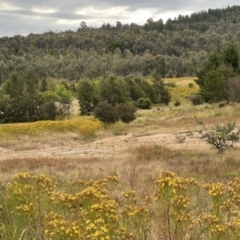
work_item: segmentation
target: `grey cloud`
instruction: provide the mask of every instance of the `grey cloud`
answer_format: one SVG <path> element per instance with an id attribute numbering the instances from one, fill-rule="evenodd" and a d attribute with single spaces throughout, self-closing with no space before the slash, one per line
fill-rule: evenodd
<path id="1" fill-rule="evenodd" d="M 55 0 L 50 0 L 48 1 L 44 0 L 38 1 L 40 0 L 9 0 L 4 2 L 6 3 L 23 8 L 29 11 L 33 7 L 46 8 L 50 8 L 55 9 L 59 11 L 73 12 L 77 9 L 81 9 L 90 6 L 97 9 L 105 9 L 108 7 L 118 7 L 116 6 L 127 7 L 131 11 L 135 11 L 138 9 L 150 8 L 161 9 L 166 12 L 171 11 L 189 10 L 194 12 L 203 10 L 212 7 L 216 8 L 221 7 L 226 7 L 227 4 L 233 5 L 237 5 L 238 1 L 234 0 L 230 1 L 226 4 L 226 1 L 219 1 L 215 0 L 203 1 L 198 0 L 190 1 L 184 0 L 172 1 L 166 0 L 162 1 L 150 0 L 146 1 L 146 0 L 142 1 L 132 0 L 131 1 L 127 0 L 114 0 L 116 1 L 108 0 L 103 1 L 95 0 L 82 0 L 78 1 L 74 0 L 61 0 L 63 1 Z"/>
<path id="2" fill-rule="evenodd" d="M 15 15 L 10 18 L 4 17 L 4 15 L 1 15 L 0 21 L 3 22 L 4 20 L 4 25 L 1 26 L 1 32 L 4 32 L 4 35 L 1 36 L 11 36 L 20 34 L 21 35 L 27 35 L 31 33 L 42 33 L 47 31 L 50 29 L 54 30 L 56 29 L 55 22 L 52 22 L 48 20 L 50 19 L 45 19 L 42 21 L 38 19 L 31 19 L 31 21 L 27 21 L 23 18 L 19 18 L 19 16 Z M 41 24 L 38 23 L 41 22 Z"/>
<path id="3" fill-rule="evenodd" d="M 77 20 L 77 19 L 85 17 L 85 15 L 74 14 L 74 13 L 63 11 L 58 11 L 51 13 L 36 12 L 29 10 L 15 10 L 13 11 L 2 11 L 3 13 L 11 15 L 17 15 L 39 17 L 53 18 L 60 19 Z"/>
<path id="4" fill-rule="evenodd" d="M 66 1 L 52 0 L 48 1 L 44 0 L 38 1 L 40 0 L 8 0 L 6 3 L 25 8 L 31 8 L 32 6 L 39 7 L 46 7 L 65 10 L 69 10 L 73 11 L 77 8 L 82 8 L 90 6 L 100 9 L 108 7 L 121 6 L 125 6 L 130 8 L 128 9 L 151 8 L 160 8 L 166 11 L 174 10 L 191 9 L 195 9 L 202 8 L 198 10 L 208 9 L 210 5 L 211 6 L 216 7 L 226 7 L 227 4 L 234 5 L 239 4 L 239 1 L 234 0 L 227 3 L 224 1 L 211 0 L 207 1 L 202 1 L 198 0 L 192 1 L 183 0 L 173 1 L 166 0 L 162 1 L 150 0 L 146 1 L 146 0 L 142 1 L 132 0 L 131 1 L 127 0 L 114 0 L 116 1 L 109 0 L 105 1 L 93 0 L 79 0 L 81 1 L 71 0 Z"/>
<path id="5" fill-rule="evenodd" d="M 76 21 L 86 21 L 89 26 L 98 26 L 108 22 L 124 21 L 131 24 L 130 20 L 137 10 L 150 10 L 154 20 L 160 19 L 162 15 L 167 13 L 182 14 L 191 13 L 212 8 L 223 8 L 228 6 L 239 5 L 239 0 L 229 0 L 228 2 L 221 0 L 211 0 L 205 1 L 195 0 L 191 1 L 183 0 L 172 1 L 168 0 L 147 0 L 105 0 L 101 1 L 97 0 L 39 0 L 0 0 L 0 36 L 41 32 L 51 29 L 62 28 L 59 30 L 77 29 L 80 25 L 76 25 Z M 113 8 L 116 7 L 126 7 L 126 14 L 115 13 L 112 11 L 110 15 L 106 16 L 105 12 L 100 14 L 108 8 Z M 87 7 L 91 7 L 95 10 L 99 11 L 99 14 L 89 13 L 82 15 L 75 13 Z M 52 9 L 57 12 L 47 13 L 41 12 L 41 9 L 46 10 Z M 12 9 L 10 8 L 5 9 L 3 4 L 16 7 Z M 69 25 L 69 22 L 63 23 L 67 20 L 73 20 L 73 25 Z M 33 12 L 34 7 L 40 10 L 37 12 Z M 61 20 L 61 26 L 59 20 Z"/>

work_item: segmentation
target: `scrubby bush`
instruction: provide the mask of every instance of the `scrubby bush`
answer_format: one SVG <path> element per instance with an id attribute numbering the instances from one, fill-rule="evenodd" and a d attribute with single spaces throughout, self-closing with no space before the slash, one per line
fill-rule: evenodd
<path id="1" fill-rule="evenodd" d="M 138 107 L 142 109 L 151 109 L 151 100 L 148 98 L 139 98 L 137 102 L 137 107 Z"/>
<path id="2" fill-rule="evenodd" d="M 219 108 L 221 108 L 225 107 L 228 103 L 226 102 L 219 102 L 218 105 Z"/>
<path id="3" fill-rule="evenodd" d="M 192 94 L 189 98 L 192 103 L 192 104 L 196 106 L 196 105 L 200 105 L 203 104 L 204 101 L 202 96 L 198 93 L 194 94 Z"/>
<path id="4" fill-rule="evenodd" d="M 193 88 L 194 86 L 194 84 L 193 83 L 189 83 L 188 86 L 189 88 Z"/>
<path id="5" fill-rule="evenodd" d="M 239 141 L 239 131 L 235 131 L 236 127 L 235 123 L 228 123 L 224 125 L 217 125 L 213 128 L 211 130 L 207 129 L 203 123 L 197 119 L 198 123 L 202 125 L 204 129 L 204 130 L 200 132 L 202 136 L 202 138 L 204 138 L 208 144 L 212 145 L 215 149 L 217 149 L 218 154 L 224 153 L 229 147 L 233 146 L 233 143 Z"/>
<path id="6" fill-rule="evenodd" d="M 180 106 L 181 104 L 182 103 L 178 100 L 177 99 L 174 103 L 174 106 Z"/>
<path id="7" fill-rule="evenodd" d="M 118 121 L 120 117 L 119 116 L 118 110 L 116 106 L 114 106 L 111 104 L 105 101 L 103 101 L 99 103 L 94 110 L 94 116 L 100 120 L 101 121 L 105 123 L 114 123 Z"/>
<path id="8" fill-rule="evenodd" d="M 134 115 L 136 111 L 136 108 L 134 106 L 130 105 L 118 105 L 118 111 L 120 118 L 122 122 L 128 123 L 134 120 L 135 120 L 136 116 Z"/>

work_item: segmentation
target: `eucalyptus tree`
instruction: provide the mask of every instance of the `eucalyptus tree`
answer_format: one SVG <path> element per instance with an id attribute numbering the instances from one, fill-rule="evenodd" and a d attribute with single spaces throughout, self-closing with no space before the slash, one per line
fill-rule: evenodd
<path id="1" fill-rule="evenodd" d="M 79 103 L 81 116 L 82 115 L 89 115 L 97 105 L 100 99 L 98 87 L 96 82 L 91 81 L 87 79 L 84 79 L 80 81 L 79 82 L 77 90 L 77 98 Z"/>

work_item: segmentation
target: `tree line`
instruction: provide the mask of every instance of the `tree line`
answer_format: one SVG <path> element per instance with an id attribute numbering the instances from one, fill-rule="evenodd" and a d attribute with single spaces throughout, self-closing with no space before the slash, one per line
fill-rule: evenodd
<path id="1" fill-rule="evenodd" d="M 239 6 L 234 6 L 224 9 L 211 9 L 190 15 L 180 16 L 173 20 L 169 19 L 165 24 L 161 19 L 153 22 L 153 19 L 148 19 L 145 25 L 141 26 L 134 23 L 130 24 L 122 24 L 118 21 L 114 27 L 107 23 L 99 28 L 81 27 L 76 31 L 55 32 L 51 31 L 40 34 L 30 34 L 26 37 L 17 35 L 13 37 L 4 37 L 0 38 L 0 82 L 4 83 L 12 72 L 25 72 L 27 67 L 33 69 L 42 79 L 48 77 L 73 81 L 86 78 L 92 79 L 114 75 L 119 76 L 126 76 L 132 74 L 139 74 L 143 76 L 148 76 L 154 69 L 164 77 L 194 76 L 197 68 L 202 64 L 210 52 L 223 48 L 228 42 L 232 42 L 239 50 L 240 46 L 239 38 L 240 34 Z"/>
<path id="2" fill-rule="evenodd" d="M 104 78 L 97 79 L 93 81 L 89 79 L 80 80 L 77 84 L 72 84 L 64 82 L 57 82 L 55 79 L 41 80 L 34 71 L 28 69 L 24 74 L 14 73 L 10 74 L 9 78 L 5 81 L 0 90 L 0 123 L 26 122 L 30 122 L 42 120 L 54 120 L 57 118 L 64 118 L 69 114 L 70 104 L 74 96 L 78 99 L 80 111 L 81 115 L 88 115 L 93 114 L 95 108 L 100 106 L 110 108 L 117 108 L 119 115 L 114 118 L 118 119 L 121 118 L 125 123 L 135 119 L 133 115 L 136 107 L 145 108 L 150 108 L 151 104 L 161 103 L 168 104 L 171 99 L 168 88 L 163 81 L 160 74 L 155 70 L 148 79 L 140 76 L 133 75 L 125 77 L 112 76 Z M 103 102 L 107 102 L 104 106 Z"/>
<path id="3" fill-rule="evenodd" d="M 140 98 L 149 98 L 152 103 L 163 103 L 168 104 L 171 98 L 167 87 L 164 83 L 162 79 L 160 74 L 156 71 L 154 71 L 149 78 L 149 79 L 134 75 L 132 75 L 125 77 L 121 77 L 112 76 L 108 78 L 104 78 L 94 81 L 90 81 L 89 79 L 83 80 L 79 82 L 78 92 L 79 96 L 78 98 L 81 103 L 81 108 L 82 114 L 86 114 L 92 110 L 100 100 L 105 100 L 114 105 L 117 104 L 124 104 L 131 101 L 136 101 Z M 83 102 L 86 101 L 86 103 Z"/>
<path id="4" fill-rule="evenodd" d="M 200 70 L 196 72 L 197 78 L 196 82 L 200 87 L 200 94 L 204 101 L 211 103 L 224 101 L 228 103 L 232 101 L 240 102 L 240 80 L 239 73 L 240 75 L 239 60 L 240 62 L 239 52 L 235 45 L 230 43 L 222 49 L 215 51 L 211 53 L 203 64 Z"/>
<path id="5" fill-rule="evenodd" d="M 69 86 L 64 82 L 60 83 L 56 83 L 53 81 L 39 80 L 38 76 L 34 71 L 28 70 L 24 74 L 12 73 L 2 86 L 0 90 L 0 122 L 3 123 L 26 122 L 31 122 L 41 120 L 54 120 L 58 117 L 63 117 L 67 115 L 69 110 L 73 95 L 71 90 Z"/>

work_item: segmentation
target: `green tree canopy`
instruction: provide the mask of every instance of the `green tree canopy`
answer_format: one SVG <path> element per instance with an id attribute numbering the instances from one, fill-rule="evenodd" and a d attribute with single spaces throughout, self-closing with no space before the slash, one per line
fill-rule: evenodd
<path id="1" fill-rule="evenodd" d="M 100 99 L 98 86 L 97 86 L 96 82 L 93 82 L 85 79 L 80 81 L 77 90 L 77 98 L 79 102 L 80 110 L 81 114 L 84 115 L 89 115 L 97 105 Z"/>
<path id="2" fill-rule="evenodd" d="M 171 97 L 170 93 L 168 89 L 165 85 L 162 79 L 160 74 L 155 70 L 152 74 L 152 83 L 153 81 L 152 87 L 154 91 L 154 95 L 155 99 L 154 98 L 154 103 L 163 103 L 167 105 L 168 105 L 171 99 Z"/>
<path id="3" fill-rule="evenodd" d="M 205 61 L 202 66 L 201 69 L 196 72 L 196 75 L 198 79 L 194 81 L 201 87 L 203 87 L 205 82 L 205 78 L 208 73 L 213 70 L 216 70 L 219 66 L 223 65 L 223 61 L 222 56 L 218 51 L 213 51 Z"/>
<path id="4" fill-rule="evenodd" d="M 6 101 L 6 107 L 2 106 L 1 112 L 3 112 L 5 117 L 4 121 L 11 122 L 23 122 L 28 120 L 27 113 L 27 109 L 28 99 L 26 91 L 26 86 L 24 83 L 23 79 L 16 73 L 12 73 L 9 78 L 5 83 L 3 87 L 3 93 L 2 98 L 3 96 L 4 101 Z"/>
<path id="5" fill-rule="evenodd" d="M 102 79 L 99 81 L 100 93 L 102 100 L 106 101 L 111 104 L 116 105 L 116 104 L 125 103 L 129 100 L 130 96 L 129 90 L 127 84 L 128 83 L 121 78 L 119 78 L 114 76 L 110 76 L 112 77 Z"/>
<path id="6" fill-rule="evenodd" d="M 48 97 L 45 93 L 40 91 L 41 88 L 39 83 L 38 78 L 34 71 L 28 70 L 21 75 L 15 72 L 10 75 L 8 80 L 4 84 L 1 90 L 0 97 L 0 120 L 2 123 L 15 122 L 29 122 L 46 119 L 47 120 L 49 119 L 54 120 L 59 113 L 56 105 L 53 99 Z"/>
<path id="7" fill-rule="evenodd" d="M 234 71 L 237 72 L 239 67 L 239 53 L 236 47 L 236 46 L 231 43 L 224 48 L 222 52 L 223 58 L 224 63 L 228 66 L 233 68 Z"/>
<path id="8" fill-rule="evenodd" d="M 204 88 L 201 89 L 202 96 L 203 96 L 206 102 L 219 102 L 224 100 L 228 101 L 228 87 L 226 79 L 222 76 L 220 72 L 216 70 L 212 70 L 207 74 L 205 79 Z"/>
<path id="9" fill-rule="evenodd" d="M 215 51 L 208 56 L 207 60 L 203 63 L 202 67 L 196 74 L 198 78 L 196 82 L 200 87 L 200 92 L 202 96 L 206 102 L 210 102 L 229 101 L 232 89 L 233 88 L 229 88 L 229 82 L 232 78 L 236 78 L 238 76 L 239 62 L 239 54 L 236 47 L 232 44 L 228 44 L 227 46 L 220 51 Z"/>

